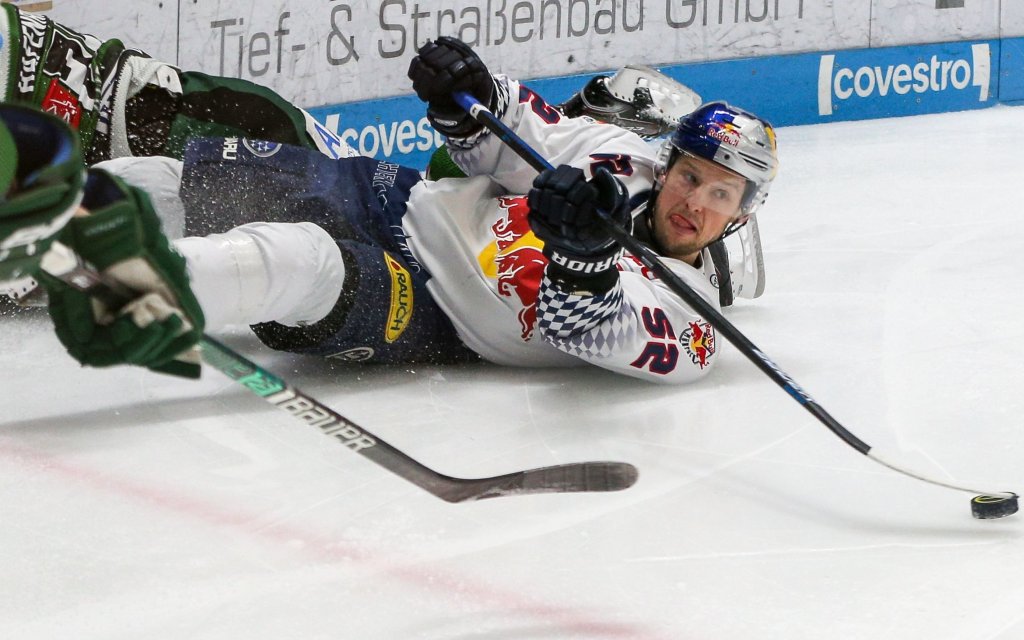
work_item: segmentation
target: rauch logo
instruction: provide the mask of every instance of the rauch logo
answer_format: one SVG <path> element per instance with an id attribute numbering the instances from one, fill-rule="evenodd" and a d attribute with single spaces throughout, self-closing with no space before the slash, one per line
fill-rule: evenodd
<path id="1" fill-rule="evenodd" d="M 937 54 L 915 63 L 904 63 L 885 66 L 863 66 L 855 69 L 837 66 L 834 54 L 822 55 L 819 66 L 818 97 L 819 116 L 833 115 L 833 99 L 842 101 L 854 98 L 883 98 L 893 94 L 904 95 L 911 93 L 922 94 L 931 92 L 962 91 L 975 87 L 979 90 L 979 102 L 988 101 L 991 69 L 989 44 L 976 44 L 971 46 L 971 61 L 963 58 L 944 59 Z"/>

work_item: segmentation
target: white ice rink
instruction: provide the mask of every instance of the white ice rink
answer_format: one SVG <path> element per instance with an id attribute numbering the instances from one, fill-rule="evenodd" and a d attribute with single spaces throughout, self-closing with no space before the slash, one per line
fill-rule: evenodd
<path id="1" fill-rule="evenodd" d="M 638 485 L 620 494 L 518 496 L 456 506 L 444 503 L 256 399 L 211 369 L 198 384 L 133 370 L 83 370 L 66 357 L 41 314 L 20 314 L 0 321 L 3 414 L 0 435 L 0 638 L 23 640 L 392 640 L 732 639 L 1001 640 L 1024 639 L 1024 514 L 996 522 L 971 519 L 968 495 L 934 487 L 888 471 L 846 447 L 729 345 L 720 344 L 720 364 L 708 381 L 689 388 L 661 388 L 596 371 L 509 370 L 487 365 L 459 367 L 355 368 L 271 352 L 243 333 L 228 337 L 232 345 L 419 460 L 449 475 L 480 476 L 585 459 L 629 460 L 641 470 Z M 781 129 L 781 172 L 760 218 L 769 281 L 764 297 L 727 310 L 728 317 L 853 433 L 904 464 L 942 478 L 1024 492 L 1024 108 L 1001 107 L 964 113 Z"/>

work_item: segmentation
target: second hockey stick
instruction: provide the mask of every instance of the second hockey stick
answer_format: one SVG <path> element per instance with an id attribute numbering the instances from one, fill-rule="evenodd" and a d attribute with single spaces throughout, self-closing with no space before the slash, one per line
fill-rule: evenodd
<path id="1" fill-rule="evenodd" d="M 656 254 L 611 220 L 604 211 L 597 212 L 605 230 L 627 251 L 638 259 L 688 305 L 711 324 L 718 332 L 773 381 L 845 443 L 863 455 L 896 472 L 941 487 L 1006 500 L 1016 500 L 1016 494 L 1004 491 L 981 490 L 935 478 L 906 468 L 880 455 L 868 444 L 849 431 L 823 408 L 786 373 L 718 311 L 662 262 Z M 518 155 L 539 172 L 554 167 L 469 93 L 456 91 L 452 96 L 460 106 L 506 144 Z"/>
<path id="2" fill-rule="evenodd" d="M 606 492 L 623 490 L 633 485 L 638 477 L 638 470 L 629 463 L 603 461 L 571 463 L 521 471 L 486 478 L 462 478 L 445 475 L 424 465 L 355 423 L 209 336 L 205 334 L 200 343 L 203 361 L 265 401 L 336 440 L 348 448 L 450 504 L 497 497 L 545 493 Z M 43 259 L 43 270 L 73 287 L 118 306 L 131 297 L 131 293 L 122 289 L 82 261 L 76 253 L 60 243 L 55 243 Z"/>

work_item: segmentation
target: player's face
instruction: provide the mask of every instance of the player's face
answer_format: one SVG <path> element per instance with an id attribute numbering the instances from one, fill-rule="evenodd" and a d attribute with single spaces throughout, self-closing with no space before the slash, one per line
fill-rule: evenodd
<path id="1" fill-rule="evenodd" d="M 662 189 L 655 202 L 653 220 L 653 234 L 660 248 L 669 256 L 694 264 L 701 250 L 720 236 L 729 224 L 740 217 L 740 208 L 746 183 L 743 177 L 719 165 L 699 157 L 683 154 L 672 166 L 666 175 Z"/>

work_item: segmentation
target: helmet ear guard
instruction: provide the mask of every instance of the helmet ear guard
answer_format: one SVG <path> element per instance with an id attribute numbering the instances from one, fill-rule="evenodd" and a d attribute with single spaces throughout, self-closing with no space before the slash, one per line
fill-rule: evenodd
<path id="1" fill-rule="evenodd" d="M 705 262 L 705 272 L 709 266 L 714 270 L 717 282 L 713 282 L 718 289 L 720 306 L 724 308 L 730 306 L 736 298 L 753 299 L 762 296 L 765 286 L 765 272 L 762 248 L 756 216 L 750 216 L 743 225 L 736 226 L 736 234 L 722 237 L 708 245 L 702 252 Z"/>

